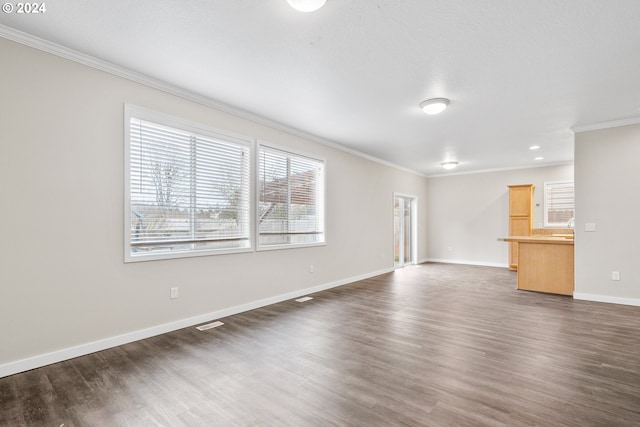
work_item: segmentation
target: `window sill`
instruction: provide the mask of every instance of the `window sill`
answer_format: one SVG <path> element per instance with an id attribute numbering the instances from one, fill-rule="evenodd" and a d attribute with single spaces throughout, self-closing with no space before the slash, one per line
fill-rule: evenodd
<path id="1" fill-rule="evenodd" d="M 161 253 L 154 253 L 146 254 L 142 253 L 139 255 L 125 254 L 124 263 L 132 263 L 150 261 L 186 258 L 207 256 L 224 255 L 232 254 L 253 252 L 254 248 L 240 248 L 238 249 L 233 249 L 209 250 L 205 249 L 201 250 L 177 252 Z"/>
<path id="2" fill-rule="evenodd" d="M 264 251 L 280 250 L 293 249 L 309 247 L 313 247 L 326 246 L 327 244 L 325 241 L 320 243 L 297 244 L 283 245 L 276 245 L 259 247 L 255 250 L 259 252 Z"/>

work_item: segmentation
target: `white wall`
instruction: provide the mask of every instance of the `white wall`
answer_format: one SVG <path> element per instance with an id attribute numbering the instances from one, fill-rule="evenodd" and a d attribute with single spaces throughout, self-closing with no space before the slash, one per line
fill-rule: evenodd
<path id="1" fill-rule="evenodd" d="M 640 215 L 640 124 L 577 133 L 575 146 L 576 206 L 575 251 L 575 297 L 579 298 L 640 305 L 640 228 L 637 223 Z M 596 232 L 584 232 L 584 223 L 596 223 Z M 611 281 L 611 271 L 620 271 L 621 281 Z"/>
<path id="2" fill-rule="evenodd" d="M 0 242 L 0 376 L 131 339 L 204 320 L 210 314 L 303 293 L 309 288 L 335 285 L 351 279 L 390 270 L 393 266 L 393 191 L 419 196 L 419 258 L 426 258 L 426 179 L 224 112 L 0 38 L 0 128 L 2 132 L 0 163 L 3 205 L 0 211 L 2 238 Z M 132 263 L 123 263 L 124 172 L 123 141 L 123 106 L 126 102 L 206 125 L 297 149 L 327 159 L 327 246 L 320 247 Z M 169 300 L 169 288 L 179 286 L 180 298 Z M 309 273 L 309 265 L 314 264 L 315 273 Z"/>
<path id="3" fill-rule="evenodd" d="M 430 259 L 439 261 L 498 266 L 508 266 L 508 244 L 496 240 L 508 235 L 508 185 L 525 184 L 534 184 L 534 227 L 542 227 L 543 219 L 543 185 L 545 181 L 573 180 L 573 165 L 563 165 L 494 172 L 436 177 L 429 178 L 427 204 L 427 226 L 428 244 L 427 251 Z"/>

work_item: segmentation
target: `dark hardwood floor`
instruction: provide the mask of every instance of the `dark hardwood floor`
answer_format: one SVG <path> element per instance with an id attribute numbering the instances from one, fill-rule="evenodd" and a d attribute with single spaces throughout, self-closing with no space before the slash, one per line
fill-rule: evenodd
<path id="1" fill-rule="evenodd" d="M 289 301 L 222 319 L 224 326 L 202 332 L 189 328 L 23 373 L 0 379 L 0 426 L 325 426 L 329 425 L 388 426 L 640 426 L 640 307 L 620 306 L 515 290 L 516 274 L 505 269 L 441 264 L 424 264 L 312 295 L 314 299 L 303 303 Z"/>

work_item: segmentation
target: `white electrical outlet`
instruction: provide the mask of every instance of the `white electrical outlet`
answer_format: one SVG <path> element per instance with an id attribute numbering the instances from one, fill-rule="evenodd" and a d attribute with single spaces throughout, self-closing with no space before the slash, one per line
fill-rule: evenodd
<path id="1" fill-rule="evenodd" d="M 611 280 L 616 281 L 620 281 L 620 272 L 616 271 L 612 271 L 611 274 Z"/>
<path id="2" fill-rule="evenodd" d="M 584 226 L 584 231 L 587 232 L 595 232 L 596 230 L 596 223 L 585 223 Z"/>
<path id="3" fill-rule="evenodd" d="M 173 299 L 177 299 L 178 297 L 178 287 L 172 287 L 170 290 L 170 298 Z"/>
<path id="4" fill-rule="evenodd" d="M 309 266 L 309 272 L 312 273 L 314 272 L 314 266 L 313 264 Z"/>

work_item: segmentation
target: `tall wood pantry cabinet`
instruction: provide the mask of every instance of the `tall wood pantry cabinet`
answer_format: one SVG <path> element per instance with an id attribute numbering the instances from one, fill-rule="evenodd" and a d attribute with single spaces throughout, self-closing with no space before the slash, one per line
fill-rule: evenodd
<path id="1" fill-rule="evenodd" d="M 533 222 L 533 194 L 535 186 L 532 184 L 527 184 L 523 185 L 512 185 L 508 186 L 509 190 L 509 236 L 528 236 L 532 234 Z M 518 256 L 518 243 L 509 243 L 509 268 L 512 270 L 517 270 Z"/>

